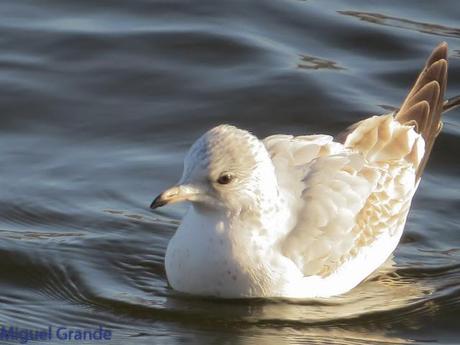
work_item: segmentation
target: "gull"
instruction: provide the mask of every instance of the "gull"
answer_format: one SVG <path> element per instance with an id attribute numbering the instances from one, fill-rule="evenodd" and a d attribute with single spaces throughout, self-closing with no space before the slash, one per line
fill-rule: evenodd
<path id="1" fill-rule="evenodd" d="M 190 201 L 190 207 L 168 245 L 165 258 L 166 276 L 173 290 L 189 294 L 227 298 L 283 297 L 288 298 L 324 298 L 343 294 L 355 287 L 383 264 L 395 249 L 401 237 L 414 194 L 417 189 L 434 143 L 442 127 L 441 114 L 460 104 L 460 96 L 444 102 L 447 74 L 447 43 L 441 43 L 432 53 L 399 110 L 387 115 L 373 116 L 356 123 L 334 138 L 327 135 L 274 135 L 261 140 L 249 132 L 229 125 L 220 125 L 209 130 L 192 145 L 184 160 L 184 170 L 178 184 L 164 191 L 151 204 L 151 209 L 182 201 Z"/>

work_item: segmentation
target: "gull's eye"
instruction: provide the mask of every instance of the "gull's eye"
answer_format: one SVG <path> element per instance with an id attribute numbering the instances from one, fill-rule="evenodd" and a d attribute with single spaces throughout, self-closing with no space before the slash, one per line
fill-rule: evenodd
<path id="1" fill-rule="evenodd" d="M 223 185 L 228 184 L 233 180 L 233 175 L 229 173 L 224 173 L 220 175 L 220 176 L 217 180 L 218 183 Z"/>

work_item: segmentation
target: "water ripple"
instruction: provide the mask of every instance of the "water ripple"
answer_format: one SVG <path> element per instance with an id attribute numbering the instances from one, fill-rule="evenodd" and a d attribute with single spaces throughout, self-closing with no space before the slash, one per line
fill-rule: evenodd
<path id="1" fill-rule="evenodd" d="M 460 167 L 455 150 L 460 144 L 458 112 L 449 113 L 414 202 L 402 240 L 392 260 L 349 294 L 325 300 L 221 300 L 192 297 L 174 292 L 168 285 L 163 262 L 166 248 L 186 208 L 180 205 L 158 211 L 147 208 L 155 194 L 178 181 L 184 156 L 196 137 L 212 126 L 225 122 L 247 128 L 259 136 L 281 133 L 304 134 L 321 133 L 335 134 L 351 123 L 371 114 L 393 111 L 401 101 L 430 48 L 442 38 L 447 40 L 451 49 L 449 95 L 460 93 L 457 2 L 379 3 L 356 0 L 321 2 L 304 1 L 222 2 L 150 1 L 146 0 L 89 2 L 46 0 L 41 2 L 5 0 L 0 3 L 0 134 L 0 322 L 37 329 L 50 324 L 89 327 L 101 324 L 114 330 L 114 344 L 188 343 L 249 344 L 357 344 L 456 343 L 460 305 L 459 179 Z"/>
<path id="2" fill-rule="evenodd" d="M 447 37 L 451 37 L 460 38 L 460 28 L 451 27 L 437 24 L 416 21 L 407 19 L 384 15 L 385 14 L 367 12 L 349 11 L 339 11 L 337 12 L 343 15 L 355 17 L 362 21 L 374 24 L 417 31 L 423 33 Z"/>

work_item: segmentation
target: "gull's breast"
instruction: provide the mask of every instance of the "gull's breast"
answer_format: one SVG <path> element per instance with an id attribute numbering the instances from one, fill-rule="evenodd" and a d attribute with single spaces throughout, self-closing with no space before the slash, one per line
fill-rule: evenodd
<path id="1" fill-rule="evenodd" d="M 205 296 L 211 296 L 233 298 L 262 296 L 271 294 L 275 283 L 273 275 L 273 271 L 270 267 L 270 254 L 258 245 L 249 240 L 237 236 L 233 238 L 231 229 L 226 228 L 224 215 L 211 214 L 201 215 L 192 206 L 169 243 L 165 259 L 165 266 L 168 280 L 173 289 L 181 292 Z"/>

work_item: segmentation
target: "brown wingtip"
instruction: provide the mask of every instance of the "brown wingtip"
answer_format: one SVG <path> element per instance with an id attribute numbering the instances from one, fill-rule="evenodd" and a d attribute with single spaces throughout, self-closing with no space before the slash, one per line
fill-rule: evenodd
<path id="1" fill-rule="evenodd" d="M 439 60 L 443 59 L 447 60 L 448 48 L 448 46 L 447 42 L 443 41 L 435 48 L 427 60 L 427 61 L 426 65 L 429 66 L 435 62 Z"/>
<path id="2" fill-rule="evenodd" d="M 448 64 L 447 60 L 448 50 L 448 46 L 446 42 L 441 42 L 433 51 L 427 60 L 424 69 L 422 70 L 395 117 L 401 124 L 414 124 L 417 131 L 421 134 L 425 141 L 425 153 L 418 169 L 417 176 L 420 177 L 428 160 L 433 145 L 442 125 L 441 120 L 444 104 L 444 94 L 446 89 Z"/>

